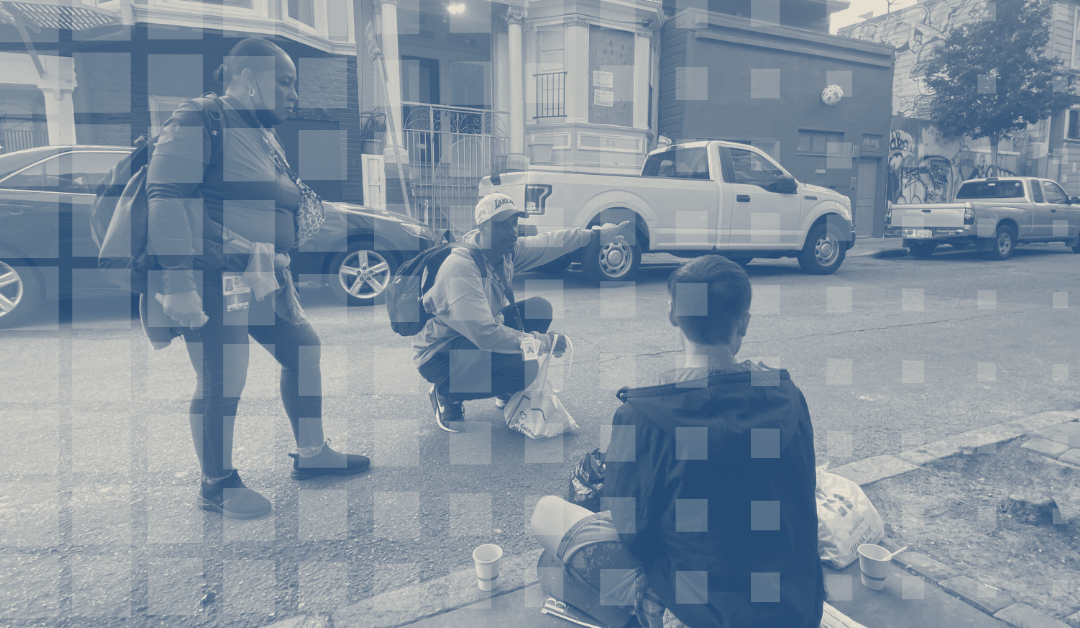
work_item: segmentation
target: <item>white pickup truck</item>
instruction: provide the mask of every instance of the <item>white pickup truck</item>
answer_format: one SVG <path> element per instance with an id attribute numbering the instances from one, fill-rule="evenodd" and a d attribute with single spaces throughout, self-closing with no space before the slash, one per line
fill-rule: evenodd
<path id="1" fill-rule="evenodd" d="M 1018 242 L 1063 242 L 1075 252 L 1080 253 L 1080 199 L 1068 196 L 1055 181 L 1026 177 L 972 179 L 962 184 L 952 204 L 930 204 L 894 205 L 888 209 L 885 219 L 885 236 L 903 236 L 903 244 L 913 256 L 924 258 L 931 256 L 939 245 L 946 244 L 959 249 L 974 246 L 987 253 L 991 259 L 1003 260 L 1011 256 Z"/>
<path id="2" fill-rule="evenodd" d="M 671 146 L 648 154 L 640 176 L 563 173 L 533 170 L 484 177 L 478 189 L 481 196 L 497 191 L 507 194 L 530 215 L 519 224 L 523 235 L 567 228 L 631 221 L 624 239 L 602 245 L 597 243 L 548 265 L 544 270 L 559 271 L 578 261 L 591 281 L 620 281 L 634 278 L 643 252 L 665 252 L 684 257 L 717 252 L 745 265 L 755 258 L 797 257 L 801 267 L 810 274 L 831 274 L 839 268 L 855 240 L 849 198 L 829 189 L 800 183 L 765 153 L 748 145 L 717 141 L 704 141 Z"/>

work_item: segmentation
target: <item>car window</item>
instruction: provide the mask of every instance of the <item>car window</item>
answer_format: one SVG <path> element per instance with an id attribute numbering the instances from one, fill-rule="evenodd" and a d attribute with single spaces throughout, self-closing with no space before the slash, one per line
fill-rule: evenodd
<path id="1" fill-rule="evenodd" d="M 754 185 L 771 190 L 777 179 L 785 173 L 753 151 L 743 149 L 729 148 L 733 166 L 735 179 L 733 183 Z"/>
<path id="2" fill-rule="evenodd" d="M 710 180 L 708 156 L 706 147 L 696 147 L 694 148 L 677 148 L 667 150 L 649 157 L 643 169 L 643 176 L 652 177 Z"/>
<path id="3" fill-rule="evenodd" d="M 1043 203 L 1045 202 L 1039 182 L 1033 181 L 1031 184 L 1031 188 L 1033 199 L 1035 203 Z"/>
<path id="4" fill-rule="evenodd" d="M 956 200 L 969 199 L 1025 198 L 1025 194 L 1022 181 L 1016 180 L 1002 180 L 1000 181 L 973 181 L 965 183 L 961 186 L 956 196 Z"/>
<path id="5" fill-rule="evenodd" d="M 128 154 L 123 152 L 87 152 L 83 151 L 58 155 L 38 163 L 0 182 L 0 187 L 15 189 L 38 190 L 71 193 L 94 194 L 97 186 L 107 173 Z"/>
<path id="6" fill-rule="evenodd" d="M 1056 183 L 1050 182 L 1043 182 L 1042 185 L 1047 203 L 1060 204 L 1068 204 L 1069 200 L 1068 196 L 1061 189 Z"/>

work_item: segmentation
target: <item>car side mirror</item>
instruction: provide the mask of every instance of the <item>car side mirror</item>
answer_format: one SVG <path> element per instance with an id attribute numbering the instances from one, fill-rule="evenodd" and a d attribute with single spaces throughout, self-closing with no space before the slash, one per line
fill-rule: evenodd
<path id="1" fill-rule="evenodd" d="M 775 181 L 774 188 L 777 193 L 790 194 L 798 193 L 798 183 L 791 175 L 785 174 L 782 175 Z"/>
<path id="2" fill-rule="evenodd" d="M 1071 204 L 1080 204 L 1080 197 L 1072 196 L 1074 197 L 1070 197 L 1069 202 Z"/>

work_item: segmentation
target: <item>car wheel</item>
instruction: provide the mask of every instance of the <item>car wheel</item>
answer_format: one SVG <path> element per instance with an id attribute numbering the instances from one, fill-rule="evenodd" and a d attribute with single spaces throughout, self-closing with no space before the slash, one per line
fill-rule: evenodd
<path id="1" fill-rule="evenodd" d="M 996 260 L 1005 260 L 1011 257 L 1015 249 L 1017 234 L 1015 229 L 1007 225 L 998 225 L 993 245 L 989 252 L 989 259 Z"/>
<path id="2" fill-rule="evenodd" d="M 1080 253 L 1080 234 L 1077 237 L 1071 240 L 1066 242 L 1066 246 L 1070 247 L 1074 253 Z"/>
<path id="3" fill-rule="evenodd" d="M 640 265 L 641 259 L 641 249 L 636 243 L 631 244 L 626 238 L 618 238 L 613 241 L 602 243 L 598 240 L 587 245 L 584 251 L 582 265 L 585 276 L 591 283 L 599 283 L 605 281 L 625 281 L 633 279 Z"/>
<path id="4" fill-rule="evenodd" d="M 818 275 L 825 275 L 834 273 L 842 264 L 846 256 L 846 248 L 841 231 L 834 225 L 826 223 L 817 223 L 809 232 L 803 249 L 798 256 L 799 265 L 806 273 Z"/>
<path id="5" fill-rule="evenodd" d="M 920 259 L 927 259 L 931 257 L 937 248 L 937 244 L 932 242 L 920 242 L 909 247 L 909 253 L 913 256 Z"/>
<path id="6" fill-rule="evenodd" d="M 340 300 L 349 305 L 368 306 L 383 302 L 385 290 L 393 278 L 399 264 L 394 256 L 390 252 L 377 250 L 369 240 L 351 245 L 348 252 L 339 253 L 332 258 L 329 268 L 331 288 Z"/>
<path id="7" fill-rule="evenodd" d="M 10 264 L 0 259 L 0 328 L 9 328 L 19 325 L 33 317 L 43 303 L 45 295 L 45 285 L 40 275 L 32 266 L 19 266 Z"/>

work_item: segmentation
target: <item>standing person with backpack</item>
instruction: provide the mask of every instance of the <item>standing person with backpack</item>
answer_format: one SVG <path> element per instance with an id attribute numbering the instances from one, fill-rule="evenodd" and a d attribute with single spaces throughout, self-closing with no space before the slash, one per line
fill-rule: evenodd
<path id="1" fill-rule="evenodd" d="M 269 351 L 281 365 L 280 393 L 299 451 L 292 455 L 294 479 L 361 473 L 369 467 L 368 457 L 335 452 L 323 434 L 319 336 L 304 317 L 290 273 L 288 251 L 316 233 L 322 219 L 321 202 L 290 170 L 274 130 L 298 104 L 295 64 L 281 48 L 264 39 L 248 38 L 236 44 L 214 75 L 226 83 L 225 97 L 189 101 L 180 107 L 166 123 L 155 145 L 147 176 L 149 248 L 153 270 L 149 274 L 149 322 L 147 331 L 156 347 L 182 335 L 198 380 L 190 408 L 190 425 L 202 473 L 199 505 L 233 518 L 255 518 L 272 510 L 268 499 L 246 487 L 232 464 L 233 432 L 240 396 L 247 377 L 249 336 Z"/>
<path id="2" fill-rule="evenodd" d="M 496 397 L 496 407 L 504 407 L 511 396 L 529 386 L 538 373 L 538 354 L 554 350 L 557 356 L 565 349 L 565 335 L 552 348 L 552 335 L 546 332 L 552 320 L 552 304 L 538 296 L 516 302 L 512 288 L 514 273 L 538 267 L 590 243 L 595 238 L 610 242 L 628 223 L 608 224 L 590 229 L 575 228 L 519 238 L 517 234 L 518 219 L 528 215 L 517 209 L 511 198 L 498 192 L 482 197 L 475 209 L 476 230 L 463 235 L 462 244 L 445 257 L 429 290 L 422 294 L 422 307 L 431 317 L 414 339 L 414 364 L 431 386 L 429 393 L 437 424 L 442 430 L 453 433 L 465 431 L 463 401 Z"/>

